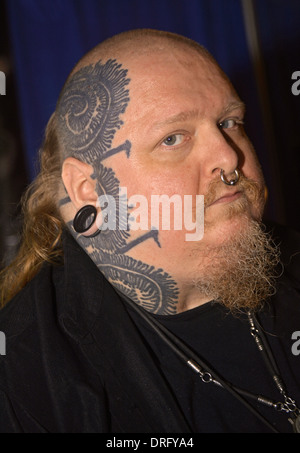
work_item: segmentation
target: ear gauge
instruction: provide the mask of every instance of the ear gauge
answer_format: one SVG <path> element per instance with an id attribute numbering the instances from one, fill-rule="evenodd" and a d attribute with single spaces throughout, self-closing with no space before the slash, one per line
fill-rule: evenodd
<path id="1" fill-rule="evenodd" d="M 73 226 L 75 231 L 80 234 L 87 238 L 91 238 L 95 237 L 101 233 L 101 231 L 95 224 L 97 216 L 97 208 L 91 205 L 86 205 L 78 211 L 73 221 Z M 91 230 L 89 234 L 84 234 Z M 96 231 L 95 229 L 96 226 Z"/>

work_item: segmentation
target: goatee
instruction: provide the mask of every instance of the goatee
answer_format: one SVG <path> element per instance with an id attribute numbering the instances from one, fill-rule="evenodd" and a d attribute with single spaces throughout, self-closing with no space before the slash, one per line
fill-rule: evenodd
<path id="1" fill-rule="evenodd" d="M 270 236 L 265 230 L 265 226 L 254 220 L 248 218 L 245 223 L 247 227 L 238 232 L 235 236 L 219 245 L 210 247 L 206 251 L 209 260 L 205 266 L 201 271 L 201 276 L 195 280 L 194 284 L 201 294 L 208 296 L 225 306 L 232 312 L 248 310 L 256 310 L 260 309 L 265 301 L 276 292 L 276 279 L 278 276 L 278 271 L 277 267 L 280 261 L 280 255 L 279 248 L 273 242 Z"/>

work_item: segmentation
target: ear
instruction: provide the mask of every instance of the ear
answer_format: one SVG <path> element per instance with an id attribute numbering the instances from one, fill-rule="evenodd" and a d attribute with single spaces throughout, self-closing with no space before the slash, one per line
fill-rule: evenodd
<path id="1" fill-rule="evenodd" d="M 97 198 L 97 194 L 95 189 L 96 185 L 96 181 L 92 177 L 93 172 L 93 167 L 90 165 L 72 157 L 68 157 L 64 162 L 62 168 L 62 178 L 64 185 L 73 204 L 77 210 L 88 204 L 96 206 Z"/>

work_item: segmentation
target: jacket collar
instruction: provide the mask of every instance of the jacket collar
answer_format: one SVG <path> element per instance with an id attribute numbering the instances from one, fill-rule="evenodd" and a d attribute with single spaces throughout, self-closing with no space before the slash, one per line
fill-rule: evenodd
<path id="1" fill-rule="evenodd" d="M 140 414 L 150 414 L 144 421 L 149 424 L 149 432 L 191 432 L 183 415 L 145 345 L 137 328 L 131 319 L 120 297 L 90 258 L 68 233 L 64 239 L 65 272 L 64 283 L 65 292 L 64 307 L 60 315 L 60 320 L 65 330 L 79 344 L 89 361 L 98 372 L 102 380 L 104 367 L 108 374 L 122 390 L 126 394 L 123 398 L 131 400 L 131 404 L 139 409 Z"/>
<path id="2" fill-rule="evenodd" d="M 69 232 L 65 231 L 63 239 L 64 259 L 64 267 L 62 303 L 61 310 L 59 317 L 65 321 L 68 319 L 69 327 L 69 332 L 73 337 L 75 341 L 80 343 L 85 336 L 89 334 L 100 312 L 102 306 L 104 285 L 105 278 L 91 259 L 75 240 Z M 72 322 L 73 328 L 70 327 Z"/>

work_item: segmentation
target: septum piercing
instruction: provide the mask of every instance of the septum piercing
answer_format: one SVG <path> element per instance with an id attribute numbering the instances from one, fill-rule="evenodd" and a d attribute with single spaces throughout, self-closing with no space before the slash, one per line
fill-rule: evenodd
<path id="1" fill-rule="evenodd" d="M 223 169 L 221 169 L 220 176 L 223 183 L 227 185 L 232 186 L 236 184 L 238 182 L 240 178 L 240 174 L 238 170 L 239 169 L 235 169 L 234 171 L 235 175 L 235 179 L 232 179 L 228 180 L 225 175 L 225 173 Z"/>

